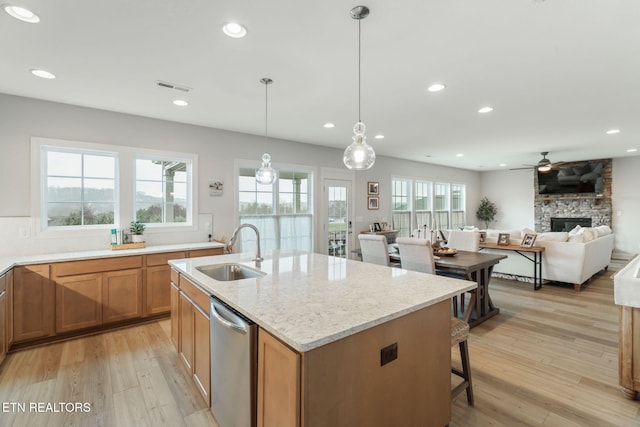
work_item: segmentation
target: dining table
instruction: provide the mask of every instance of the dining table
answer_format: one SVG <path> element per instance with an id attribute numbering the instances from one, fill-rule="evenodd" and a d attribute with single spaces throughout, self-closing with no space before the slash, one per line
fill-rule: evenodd
<path id="1" fill-rule="evenodd" d="M 494 266 L 502 260 L 507 258 L 508 255 L 457 250 L 454 254 L 448 256 L 442 255 L 434 256 L 434 260 L 437 274 L 453 277 L 457 277 L 477 283 L 477 288 L 469 291 L 470 295 L 469 303 L 465 305 L 465 298 L 458 298 L 461 310 L 454 310 L 461 313 L 460 317 L 468 323 L 471 329 L 499 313 L 500 309 L 495 306 L 491 298 L 489 286 Z M 389 257 L 392 263 L 401 264 L 401 256 L 396 245 L 389 245 L 390 250 Z M 356 248 L 353 252 L 361 256 L 360 250 Z"/>

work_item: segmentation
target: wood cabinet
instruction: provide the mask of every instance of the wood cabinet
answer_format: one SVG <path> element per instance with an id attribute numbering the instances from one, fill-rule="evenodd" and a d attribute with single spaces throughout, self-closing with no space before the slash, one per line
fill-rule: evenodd
<path id="1" fill-rule="evenodd" d="M 7 351 L 10 348 L 14 341 L 13 322 L 13 293 L 14 285 L 13 276 L 14 278 L 13 268 L 5 274 L 6 292 L 6 308 L 7 312 L 6 317 L 6 329 L 5 327 Z"/>
<path id="2" fill-rule="evenodd" d="M 62 333 L 95 326 L 102 324 L 103 313 L 102 306 L 103 274 L 99 273 L 68 276 L 56 279 L 56 333 Z"/>
<path id="3" fill-rule="evenodd" d="M 186 257 L 189 258 L 202 257 L 207 256 L 211 256 L 222 255 L 223 253 L 223 248 L 209 248 L 205 249 L 193 250 L 186 252 Z"/>
<path id="4" fill-rule="evenodd" d="M 6 282 L 6 275 L 1 275 L 0 278 L 0 363 L 4 360 L 8 349 L 7 340 L 7 305 Z"/>
<path id="5" fill-rule="evenodd" d="M 178 259 L 185 258 L 186 252 L 175 252 L 152 254 L 146 256 L 146 274 L 144 284 L 144 316 L 149 316 L 171 312 L 171 293 L 170 289 L 171 271 L 168 261 L 172 259 Z"/>
<path id="6" fill-rule="evenodd" d="M 14 314 L 13 331 L 13 338 L 15 342 L 19 342 L 46 337 L 54 335 L 55 330 L 54 305 L 54 287 L 50 280 L 50 265 L 45 263 L 40 265 L 20 266 L 14 268 L 13 307 Z"/>
<path id="7" fill-rule="evenodd" d="M 258 426 L 270 426 L 293 427 L 300 425 L 300 354 L 292 350 L 262 329 L 259 329 L 258 338 L 258 376 L 257 393 L 258 397 L 257 408 Z"/>
<path id="8" fill-rule="evenodd" d="M 258 349 L 258 426 L 299 426 L 312 427 L 345 425 L 387 426 L 396 425 L 447 425 L 450 417 L 451 368 L 450 325 L 450 302 L 444 301 L 306 352 L 298 353 L 260 329 Z M 397 344 L 397 357 L 388 363 L 381 364 L 382 350 L 392 344 Z"/>
<path id="9" fill-rule="evenodd" d="M 629 399 L 635 400 L 640 390 L 640 339 L 637 338 L 640 331 L 640 308 L 625 306 L 619 306 L 619 383 L 622 387 L 623 395 Z"/>
<path id="10" fill-rule="evenodd" d="M 211 405 L 210 362 L 210 333 L 209 296 L 192 283 L 182 276 L 181 276 L 171 284 L 172 300 L 172 327 L 171 338 L 184 364 L 189 371 L 198 389 L 207 403 Z M 173 272 L 177 277 L 177 272 Z"/>
<path id="11" fill-rule="evenodd" d="M 142 317 L 142 270 L 138 269 L 130 269 L 132 270 L 114 271 L 104 273 L 104 280 L 102 292 L 103 306 L 103 323 L 109 323 Z"/>

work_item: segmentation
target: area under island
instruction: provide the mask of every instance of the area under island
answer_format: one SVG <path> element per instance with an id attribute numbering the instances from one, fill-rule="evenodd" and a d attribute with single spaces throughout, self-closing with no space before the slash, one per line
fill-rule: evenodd
<path id="1" fill-rule="evenodd" d="M 194 286 L 207 295 L 213 296 L 258 325 L 258 355 L 256 409 L 258 426 L 383 426 L 398 425 L 443 426 L 448 424 L 450 416 L 451 358 L 450 335 L 451 297 L 475 288 L 476 283 L 311 253 L 274 252 L 257 267 L 250 254 L 237 254 L 169 261 L 172 267 L 173 294 L 177 297 Z M 257 277 L 231 281 L 215 280 L 202 272 L 202 266 L 237 264 L 265 273 Z M 172 310 L 172 329 L 179 328 L 181 304 L 175 303 Z"/>

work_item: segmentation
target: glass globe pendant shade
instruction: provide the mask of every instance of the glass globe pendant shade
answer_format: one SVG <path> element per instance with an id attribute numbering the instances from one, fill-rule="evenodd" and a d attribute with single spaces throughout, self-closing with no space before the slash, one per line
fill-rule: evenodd
<path id="1" fill-rule="evenodd" d="M 270 166 L 271 157 L 268 153 L 264 153 L 262 157 L 262 164 L 260 168 L 256 172 L 256 179 L 259 184 L 266 185 L 270 185 L 274 183 L 277 178 L 277 174 L 275 170 Z"/>
<path id="2" fill-rule="evenodd" d="M 353 129 L 354 130 L 353 143 L 345 149 L 343 160 L 344 163 L 347 168 L 353 170 L 365 170 L 369 169 L 374 165 L 376 156 L 373 148 L 366 143 L 366 136 L 364 135 L 366 127 L 363 122 L 357 122 Z"/>

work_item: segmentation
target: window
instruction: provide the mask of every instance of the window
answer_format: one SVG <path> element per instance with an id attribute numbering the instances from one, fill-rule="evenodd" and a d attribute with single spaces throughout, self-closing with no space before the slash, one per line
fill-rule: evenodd
<path id="1" fill-rule="evenodd" d="M 399 231 L 397 236 L 409 236 L 417 229 L 437 229 L 444 230 L 454 228 L 462 228 L 466 223 L 465 200 L 465 186 L 461 184 L 437 183 L 426 181 L 403 178 L 392 178 L 392 212 L 393 228 Z"/>
<path id="2" fill-rule="evenodd" d="M 410 237 L 412 230 L 412 224 L 410 198 L 411 181 L 394 177 L 392 180 L 392 192 L 391 196 L 392 204 L 392 219 L 393 229 L 398 230 L 397 237 Z"/>
<path id="3" fill-rule="evenodd" d="M 31 141 L 31 190 L 34 200 L 32 204 L 32 214 L 37 220 L 36 234 L 48 232 L 50 236 L 74 238 L 80 234 L 87 236 L 102 236 L 105 229 L 120 228 L 128 229 L 131 221 L 135 220 L 148 224 L 147 233 L 155 228 L 159 232 L 172 232 L 175 228 L 195 230 L 193 212 L 197 212 L 197 202 L 193 195 L 193 188 L 197 188 L 197 155 L 187 153 L 153 150 L 114 145 L 98 144 L 33 137 Z"/>
<path id="4" fill-rule="evenodd" d="M 114 225 L 116 205 L 116 158 L 114 154 L 65 150 L 49 147 L 42 147 L 42 157 L 44 184 L 46 189 L 43 193 L 43 199 L 41 216 L 43 224 L 41 228 L 54 227 L 104 225 Z"/>
<path id="5" fill-rule="evenodd" d="M 272 185 L 259 185 L 255 179 L 256 168 L 240 167 L 239 172 L 238 182 L 239 218 L 241 224 L 248 223 L 255 225 L 260 231 L 261 237 L 261 249 L 266 250 L 278 249 L 312 251 L 312 244 L 313 211 L 311 205 L 312 171 L 300 169 L 278 169 L 278 180 Z M 246 245 L 255 246 L 255 234 L 242 232 L 238 242 L 247 250 Z"/>
<path id="6" fill-rule="evenodd" d="M 177 223 L 186 223 L 191 216 L 189 194 L 189 184 L 191 172 L 191 162 L 186 160 L 169 160 L 146 158 L 137 158 L 135 162 L 135 200 L 134 204 L 135 214 L 135 220 L 145 223 L 160 223 L 164 224 Z"/>

